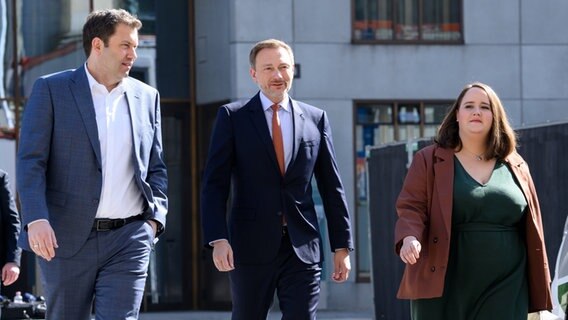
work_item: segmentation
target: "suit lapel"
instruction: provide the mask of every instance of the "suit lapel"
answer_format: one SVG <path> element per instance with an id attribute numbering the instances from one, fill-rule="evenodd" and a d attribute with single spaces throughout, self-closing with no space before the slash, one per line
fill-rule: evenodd
<path id="1" fill-rule="evenodd" d="M 433 158 L 440 158 L 441 160 L 434 163 L 434 168 L 435 182 L 438 193 L 441 210 L 445 227 L 448 232 L 451 230 L 452 202 L 454 171 L 453 150 L 449 149 L 437 148 Z"/>
<path id="2" fill-rule="evenodd" d="M 101 156 L 101 150 L 98 134 L 98 130 L 96 120 L 96 114 L 94 108 L 91 91 L 89 85 L 86 73 L 85 66 L 84 66 L 75 70 L 75 71 L 71 79 L 70 87 L 72 95 L 73 95 L 78 109 L 81 115 L 88 137 L 96 156 L 99 165 L 102 165 Z"/>
<path id="3" fill-rule="evenodd" d="M 251 119 L 262 142 L 266 151 L 274 164 L 274 168 L 280 175 L 280 171 L 276 156 L 272 139 L 268 126 L 264 110 L 263 109 L 259 94 L 257 94 L 247 103 L 246 107 L 250 111 Z"/>
<path id="4" fill-rule="evenodd" d="M 293 154 L 290 163 L 288 167 L 291 168 L 297 157 L 298 151 L 303 138 L 304 127 L 305 125 L 305 120 L 303 112 L 296 101 L 290 98 L 290 104 L 293 117 L 293 129 L 294 134 L 293 139 L 294 139 L 293 150 Z"/>
<path id="5" fill-rule="evenodd" d="M 140 153 L 139 155 L 140 145 L 140 135 L 141 137 L 140 126 L 141 122 L 140 115 L 136 107 L 140 105 L 139 101 L 140 97 L 139 93 L 136 89 L 128 80 L 126 77 L 124 80 L 126 100 L 128 107 L 130 118 L 132 131 L 133 143 L 133 147 L 135 159 L 140 159 Z M 135 163 L 139 163 L 136 160 Z"/>

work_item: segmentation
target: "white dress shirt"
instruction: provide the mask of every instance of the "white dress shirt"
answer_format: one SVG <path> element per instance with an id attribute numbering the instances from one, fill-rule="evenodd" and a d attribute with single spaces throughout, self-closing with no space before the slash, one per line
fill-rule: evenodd
<path id="1" fill-rule="evenodd" d="M 109 218 L 113 219 L 130 217 L 142 213 L 144 206 L 143 196 L 135 181 L 135 171 L 133 163 L 133 136 L 130 116 L 125 94 L 125 89 L 122 83 L 109 92 L 105 86 L 97 82 L 85 66 L 94 105 L 99 139 L 101 150 L 102 172 L 102 188 L 96 218 Z"/>

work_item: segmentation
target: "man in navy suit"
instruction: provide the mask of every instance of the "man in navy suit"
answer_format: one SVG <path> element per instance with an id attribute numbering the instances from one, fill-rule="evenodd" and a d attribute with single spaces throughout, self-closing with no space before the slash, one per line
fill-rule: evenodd
<path id="1" fill-rule="evenodd" d="M 11 285 L 18 279 L 20 271 L 20 267 L 21 250 L 17 245 L 17 241 L 20 231 L 20 222 L 15 200 L 10 189 L 8 176 L 5 171 L 0 170 L 0 256 L 1 276 L 2 285 L 7 286 Z M 0 314 L 1 316 L 1 307 Z"/>
<path id="2" fill-rule="evenodd" d="M 250 53 L 250 74 L 261 90 L 247 103 L 233 103 L 222 106 L 218 113 L 211 140 L 208 158 L 203 178 L 201 200 L 201 214 L 205 246 L 213 247 L 213 261 L 218 271 L 229 272 L 233 305 L 232 320 L 249 320 L 266 319 L 276 291 L 284 318 L 294 320 L 315 319 L 320 289 L 321 267 L 323 256 L 320 229 L 312 196 L 311 177 L 315 176 L 325 211 L 334 264 L 332 279 L 338 282 L 347 280 L 350 269 L 349 253 L 353 248 L 352 237 L 347 204 L 335 157 L 331 136 L 331 129 L 325 112 L 310 105 L 291 99 L 288 94 L 291 87 L 294 73 L 294 61 L 292 49 L 282 41 L 271 39 L 256 43 Z M 232 199 L 228 222 L 226 216 L 229 193 Z"/>
<path id="3" fill-rule="evenodd" d="M 91 306 L 94 299 L 96 319 L 137 319 L 144 290 L 150 253 L 157 236 L 164 230 L 167 210 L 167 174 L 163 159 L 159 94 L 155 89 L 128 76 L 137 56 L 138 34 L 141 22 L 126 11 L 113 9 L 91 12 L 83 28 L 83 44 L 87 59 L 86 64 L 75 70 L 68 70 L 39 78 L 35 83 L 24 112 L 17 162 L 17 185 L 21 202 L 23 230 L 19 240 L 20 246 L 38 255 L 47 303 L 47 319 L 90 320 Z"/>

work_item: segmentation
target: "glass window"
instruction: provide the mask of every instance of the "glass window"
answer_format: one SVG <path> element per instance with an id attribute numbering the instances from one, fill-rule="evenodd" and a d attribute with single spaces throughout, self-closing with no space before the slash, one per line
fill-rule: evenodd
<path id="1" fill-rule="evenodd" d="M 398 136 L 397 140 L 402 140 L 415 139 L 421 137 L 420 130 L 420 124 L 421 120 L 420 113 L 420 105 L 416 104 L 400 104 L 397 109 L 398 113 Z"/>
<path id="2" fill-rule="evenodd" d="M 397 13 L 396 34 L 396 39 L 405 40 L 418 40 L 419 38 L 418 27 L 419 23 L 418 8 L 418 0 L 398 0 Z"/>
<path id="3" fill-rule="evenodd" d="M 392 15 L 392 1 L 363 0 L 355 1 L 355 8 L 354 31 L 356 39 L 369 40 L 392 40 L 393 36 Z"/>
<path id="4" fill-rule="evenodd" d="M 423 40 L 435 40 L 448 41 L 459 40 L 461 39 L 460 22 L 458 18 L 460 15 L 460 9 L 456 1 L 448 0 L 429 0 L 423 2 L 423 23 L 421 27 L 422 31 Z"/>
<path id="5" fill-rule="evenodd" d="M 135 15 L 142 23 L 142 27 L 139 32 L 142 35 L 156 35 L 156 15 L 155 0 L 119 0 L 118 7 L 126 10 Z"/>
<path id="6" fill-rule="evenodd" d="M 374 20 L 373 14 L 374 16 L 377 12 L 376 1 L 370 0 L 361 0 L 355 2 L 355 12 L 354 27 L 355 37 L 359 39 L 374 39 L 373 29 L 370 26 L 370 21 Z"/>
<path id="7" fill-rule="evenodd" d="M 393 108 L 392 104 L 368 104 L 357 109 L 356 122 L 356 147 L 358 156 L 365 158 L 365 146 L 374 145 L 386 143 L 393 141 L 394 137 L 393 132 Z M 379 124 L 385 124 L 382 126 Z"/>
<path id="8" fill-rule="evenodd" d="M 420 122 L 420 105 L 416 104 L 400 104 L 398 107 L 398 114 L 399 124 L 419 124 Z"/>
<path id="9" fill-rule="evenodd" d="M 463 40 L 462 35 L 462 0 L 353 0 L 353 41 L 358 42 L 368 42 L 372 41 L 385 42 L 404 42 L 411 41 L 445 43 L 452 42 L 459 43 Z"/>
<path id="10" fill-rule="evenodd" d="M 451 102 L 446 104 L 424 104 L 424 132 L 423 137 L 434 137 L 436 134 L 438 129 L 438 125 L 442 122 L 447 112 L 451 106 Z"/>
<path id="11" fill-rule="evenodd" d="M 440 124 L 449 110 L 452 104 L 448 103 L 446 104 L 424 104 L 424 124 Z"/>

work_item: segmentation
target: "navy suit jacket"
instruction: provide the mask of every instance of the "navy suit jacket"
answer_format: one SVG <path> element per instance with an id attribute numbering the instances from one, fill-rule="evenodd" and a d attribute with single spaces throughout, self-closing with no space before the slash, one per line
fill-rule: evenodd
<path id="1" fill-rule="evenodd" d="M 6 263 L 11 262 L 16 263 L 19 267 L 21 256 L 21 250 L 17 245 L 17 239 L 20 232 L 20 221 L 16 206 L 15 200 L 9 188 L 9 181 L 7 173 L 0 169 L 0 270 Z"/>
<path id="2" fill-rule="evenodd" d="M 93 224 L 101 195 L 102 181 L 101 151 L 94 107 L 85 68 L 83 66 L 75 70 L 68 70 L 42 77 L 37 80 L 24 110 L 23 120 L 17 157 L 17 186 L 20 197 L 22 220 L 24 226 L 37 219 L 47 219 L 55 232 L 59 246 L 55 254 L 61 257 L 72 257 L 86 241 Z M 124 78 L 123 82 L 132 125 L 133 152 L 130 156 L 134 165 L 135 180 L 147 205 L 145 218 L 157 220 L 165 227 L 167 208 L 167 174 L 163 159 L 159 94 L 155 89 L 133 78 Z M 25 227 L 19 239 L 19 245 L 25 249 L 30 250 Z"/>
<path id="3" fill-rule="evenodd" d="M 343 188 L 335 158 L 329 123 L 325 112 L 307 104 L 290 99 L 293 115 L 294 134 L 293 155 L 284 176 L 280 173 L 270 133 L 260 98 L 258 94 L 244 104 L 237 102 L 222 106 L 219 111 L 211 140 L 210 148 L 202 185 L 201 208 L 204 242 L 206 246 L 212 241 L 223 238 L 230 240 L 236 263 L 268 263 L 276 257 L 281 242 L 282 214 L 286 217 L 291 242 L 297 256 L 305 263 L 320 263 L 323 259 L 320 229 L 312 195 L 311 178 L 315 176 L 324 207 L 332 250 L 353 247 L 348 209 Z M 231 192 L 231 202 L 228 223 L 226 218 L 228 197 Z"/>

